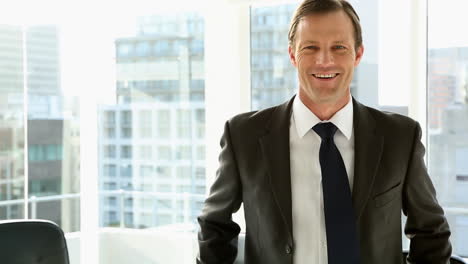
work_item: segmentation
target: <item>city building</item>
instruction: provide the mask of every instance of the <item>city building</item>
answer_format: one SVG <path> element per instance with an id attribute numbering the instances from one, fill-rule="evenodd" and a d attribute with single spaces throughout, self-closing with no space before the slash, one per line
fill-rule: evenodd
<path id="1" fill-rule="evenodd" d="M 99 177 L 101 226 L 124 226 L 142 228 L 185 222 L 194 222 L 202 207 L 206 190 L 205 169 L 205 142 L 204 73 L 203 18 L 196 14 L 179 14 L 141 17 L 138 22 L 138 32 L 136 36 L 120 38 L 115 41 L 116 51 L 116 100 L 119 104 L 113 105 L 101 106 L 99 110 Z"/>
<path id="2" fill-rule="evenodd" d="M 0 186 L 1 200 L 17 200 L 16 204 L 0 205 L 0 219 L 24 218 L 24 208 L 23 204 L 25 185 L 25 158 L 28 169 L 28 193 L 29 201 L 28 210 L 30 219 L 38 217 L 51 220 L 60 224 L 67 231 L 79 231 L 79 197 L 68 199 L 60 198 L 61 194 L 79 193 L 79 145 L 79 128 L 76 116 L 63 113 L 76 113 L 77 103 L 65 106 L 60 86 L 59 32 L 56 26 L 35 26 L 27 27 L 0 25 L 0 32 L 0 106 L 0 113 L 2 141 L 0 149 Z M 34 199 L 48 196 L 58 196 L 50 201 L 40 201 Z M 25 137 L 25 118 L 27 118 L 27 141 Z"/>

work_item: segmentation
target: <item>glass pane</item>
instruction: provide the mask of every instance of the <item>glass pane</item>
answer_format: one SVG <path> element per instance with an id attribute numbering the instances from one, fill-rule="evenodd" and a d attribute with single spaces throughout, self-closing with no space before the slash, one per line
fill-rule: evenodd
<path id="1" fill-rule="evenodd" d="M 292 15 L 298 4 L 288 4 L 286 5 L 265 6 L 253 7 L 251 9 L 251 99 L 252 109 L 260 109 L 272 106 L 283 102 L 288 99 L 296 92 L 297 86 L 296 73 L 295 69 L 290 63 L 287 50 L 288 44 L 288 33 L 290 20 Z"/>
<path id="2" fill-rule="evenodd" d="M 452 233 L 453 253 L 464 256 L 468 256 L 468 84 L 468 38 L 459 31 L 445 29 L 459 27 L 460 23 L 464 23 L 466 15 L 464 11 L 468 6 L 468 2 L 461 0 L 450 0 L 446 1 L 430 0 L 428 4 L 428 93 L 428 168 L 438 191 L 438 199 L 445 207 Z"/>
<path id="3" fill-rule="evenodd" d="M 61 68 L 60 31 L 57 25 L 32 25 L 24 28 L 26 57 L 27 81 L 26 87 L 28 102 L 28 172 L 29 196 L 31 200 L 29 206 L 35 205 L 37 209 L 29 208 L 30 218 L 40 218 L 50 220 L 60 225 L 65 232 L 79 231 L 79 197 L 73 202 L 65 201 L 65 195 L 80 193 L 79 177 L 80 159 L 79 152 L 80 142 L 79 133 L 78 100 L 65 94 L 66 87 L 62 87 L 61 78 Z M 37 203 L 33 202 L 39 196 L 47 201 Z"/>
<path id="4" fill-rule="evenodd" d="M 25 71 L 23 43 L 24 39 L 22 27 L 10 25 L 2 25 L 0 22 L 0 219 L 7 219 L 24 218 L 24 212 L 23 200 L 24 196 L 24 158 L 25 154 L 24 149 L 24 74 Z"/>
<path id="5" fill-rule="evenodd" d="M 53 197 L 49 196 L 41 197 L 31 197 L 29 201 L 28 208 L 29 215 L 31 219 L 45 219 L 53 221 L 57 224 L 66 232 L 78 232 L 80 227 L 80 198 L 78 193 L 73 195 L 68 195 L 67 198 L 63 196 Z"/>
<path id="6" fill-rule="evenodd" d="M 185 224 L 189 231 L 196 227 L 196 218 L 201 210 L 205 189 L 205 174 L 204 155 L 205 119 L 204 88 L 204 19 L 199 13 L 193 12 L 147 15 L 135 18 L 136 24 L 134 32 L 113 38 L 115 53 L 116 83 L 114 95 L 116 103 L 100 104 L 98 115 L 98 145 L 99 152 L 100 223 L 101 227 L 151 228 L 164 226 L 167 228 L 175 224 Z"/>
<path id="7" fill-rule="evenodd" d="M 285 102 L 297 93 L 298 85 L 297 71 L 291 63 L 288 54 L 288 34 L 291 18 L 300 1 L 298 3 L 277 5 L 255 5 L 251 7 L 251 15 L 250 19 L 251 31 L 251 108 L 255 110 L 266 108 Z M 397 3 L 383 0 L 350 0 L 360 19 L 363 39 L 364 53 L 359 65 L 355 70 L 353 79 L 350 86 L 352 96 L 361 103 L 371 107 L 404 115 L 408 115 L 408 99 L 411 91 L 391 86 L 381 87 L 385 76 L 379 75 L 379 70 L 385 69 L 402 68 L 401 62 L 393 65 L 394 61 L 390 61 L 378 51 L 385 43 L 379 31 L 401 29 L 400 24 L 407 28 L 403 21 L 408 21 L 409 12 L 403 14 L 400 22 L 396 23 L 393 18 L 381 17 L 384 9 L 390 6 L 394 9 L 408 10 L 412 9 L 410 1 L 402 1 Z M 411 39 L 402 34 L 400 45 L 406 50 L 411 45 Z M 399 76 L 398 80 L 405 84 L 410 82 L 410 76 Z M 403 236 L 403 248 L 408 248 L 410 242 Z M 387 68 L 379 68 L 384 62 Z M 393 70 L 387 70 L 383 73 L 389 74 Z M 403 216 L 402 225 L 407 221 Z"/>
<path id="8" fill-rule="evenodd" d="M 251 7 L 251 104 L 252 110 L 263 109 L 284 102 L 297 92 L 297 70 L 291 65 L 288 54 L 288 34 L 290 22 L 294 11 L 299 4 L 284 4 L 282 5 L 256 6 Z M 379 44 L 378 33 L 379 21 L 378 14 L 381 1 L 369 0 L 350 0 L 360 18 L 363 35 L 363 42 L 365 49 L 364 55 L 354 74 L 354 78 L 351 84 L 351 93 L 358 101 L 372 107 L 408 115 L 408 107 L 401 99 L 401 97 L 383 98 L 383 92 L 379 91 L 378 78 L 378 50 Z"/>

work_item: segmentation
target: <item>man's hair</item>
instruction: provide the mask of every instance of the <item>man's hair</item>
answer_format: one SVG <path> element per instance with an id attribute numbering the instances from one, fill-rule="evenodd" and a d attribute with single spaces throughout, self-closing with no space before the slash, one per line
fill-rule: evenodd
<path id="1" fill-rule="evenodd" d="M 362 44 L 362 32 L 359 18 L 353 7 L 345 0 L 304 0 L 296 10 L 292 18 L 288 35 L 289 43 L 291 47 L 295 45 L 295 41 L 297 28 L 300 21 L 305 17 L 309 15 L 316 14 L 323 14 L 343 10 L 346 14 L 351 20 L 353 25 L 354 31 L 355 49 L 357 50 Z"/>

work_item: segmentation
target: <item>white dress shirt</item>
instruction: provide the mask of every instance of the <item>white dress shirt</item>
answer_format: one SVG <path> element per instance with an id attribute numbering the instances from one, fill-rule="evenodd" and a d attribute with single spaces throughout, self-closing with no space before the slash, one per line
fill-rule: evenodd
<path id="1" fill-rule="evenodd" d="M 312 263 L 327 264 L 327 253 L 325 220 L 323 206 L 323 196 L 321 178 L 321 169 L 319 159 L 319 153 L 321 138 L 311 129 L 319 122 L 332 122 L 338 129 L 334 136 L 334 141 L 344 161 L 351 189 L 352 190 L 354 174 L 354 146 L 353 123 L 353 107 L 352 100 L 329 120 L 322 121 L 305 106 L 297 95 L 293 103 L 293 111 L 290 124 L 290 148 L 292 211 L 293 232 L 295 249 L 293 259 L 293 264 L 308 264 Z"/>

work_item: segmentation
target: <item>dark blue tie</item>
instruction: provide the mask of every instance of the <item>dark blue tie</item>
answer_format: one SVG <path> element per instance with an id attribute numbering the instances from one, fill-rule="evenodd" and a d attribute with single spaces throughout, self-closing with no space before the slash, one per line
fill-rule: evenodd
<path id="1" fill-rule="evenodd" d="M 322 141 L 320 147 L 319 158 L 321 167 L 324 208 L 326 229 L 328 261 L 328 264 L 356 264 L 360 263 L 359 252 L 359 244 L 356 226 L 356 221 L 352 203 L 350 187 L 344 163 L 339 151 L 334 142 L 333 137 L 338 128 L 333 123 L 319 123 L 312 128 L 321 137 Z"/>

